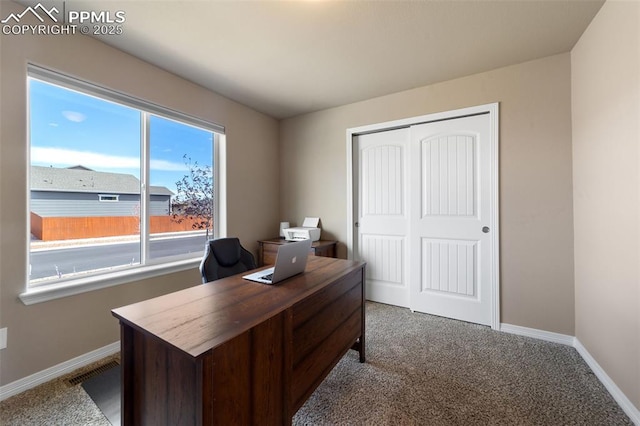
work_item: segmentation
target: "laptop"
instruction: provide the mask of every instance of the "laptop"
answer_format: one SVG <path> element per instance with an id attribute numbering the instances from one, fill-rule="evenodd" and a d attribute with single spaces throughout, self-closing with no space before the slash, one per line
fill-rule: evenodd
<path id="1" fill-rule="evenodd" d="M 290 277 L 303 272 L 306 266 L 308 256 L 312 242 L 309 238 L 301 241 L 290 242 L 280 245 L 278 248 L 275 265 L 273 267 L 266 269 L 247 275 L 242 278 L 266 284 L 275 284 Z"/>

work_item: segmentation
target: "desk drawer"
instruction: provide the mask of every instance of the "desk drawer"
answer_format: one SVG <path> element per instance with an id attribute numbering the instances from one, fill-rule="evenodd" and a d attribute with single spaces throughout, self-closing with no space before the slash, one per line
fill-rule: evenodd
<path id="1" fill-rule="evenodd" d="M 361 304 L 361 286 L 355 285 L 352 289 L 347 292 L 331 303 L 309 320 L 294 328 L 293 333 L 294 348 L 293 357 L 293 363 L 294 369 L 317 347 L 325 344 L 327 340 L 330 340 L 331 334 L 351 317 L 354 312 L 360 312 Z"/>
<path id="2" fill-rule="evenodd" d="M 293 306 L 293 327 L 294 333 L 306 322 L 310 320 L 319 321 L 318 316 L 321 311 L 331 305 L 340 301 L 341 297 L 355 286 L 362 286 L 363 278 L 361 269 L 352 271 L 352 272 L 338 280 L 330 286 L 298 303 Z M 361 297 L 357 301 L 353 299 L 352 303 L 357 304 L 363 303 Z M 334 322 L 329 316 L 327 322 Z M 356 305 L 353 305 L 354 310 Z"/>
<path id="3" fill-rule="evenodd" d="M 360 336 L 363 329 L 363 274 L 362 270 L 357 270 L 337 281 L 333 285 L 293 306 L 292 311 L 293 340 L 291 361 L 293 369 L 291 394 L 293 410 L 298 409 Z"/>

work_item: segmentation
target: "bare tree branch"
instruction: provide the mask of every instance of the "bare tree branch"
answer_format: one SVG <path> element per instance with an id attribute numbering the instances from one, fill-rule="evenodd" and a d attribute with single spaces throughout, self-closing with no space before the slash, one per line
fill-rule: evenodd
<path id="1" fill-rule="evenodd" d="M 180 180 L 176 182 L 177 194 L 173 199 L 171 204 L 172 210 L 172 220 L 178 223 L 182 223 L 185 219 L 194 220 L 192 227 L 194 229 L 206 229 L 208 234 L 213 225 L 213 177 L 211 165 L 201 166 L 185 154 L 183 158 L 189 172 Z"/>

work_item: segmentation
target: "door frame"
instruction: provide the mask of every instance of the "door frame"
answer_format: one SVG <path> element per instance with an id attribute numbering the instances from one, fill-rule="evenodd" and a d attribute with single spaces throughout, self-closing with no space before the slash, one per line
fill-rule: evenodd
<path id="1" fill-rule="evenodd" d="M 358 200 L 353 199 L 358 190 L 353 186 L 358 184 L 358 177 L 353 176 L 355 168 L 353 163 L 355 159 L 353 153 L 355 136 L 407 127 L 418 124 L 424 124 L 437 121 L 448 120 L 468 116 L 485 114 L 489 115 L 491 133 L 490 140 L 490 166 L 491 212 L 488 225 L 492 230 L 490 240 L 490 250 L 493 260 L 490 266 L 491 308 L 491 328 L 498 331 L 500 327 L 500 279 L 499 257 L 500 253 L 499 242 L 499 102 L 488 104 L 396 120 L 350 128 L 346 129 L 347 185 L 347 239 L 346 243 L 348 260 L 354 258 L 353 248 L 357 230 L 355 223 L 357 219 L 355 215 Z"/>

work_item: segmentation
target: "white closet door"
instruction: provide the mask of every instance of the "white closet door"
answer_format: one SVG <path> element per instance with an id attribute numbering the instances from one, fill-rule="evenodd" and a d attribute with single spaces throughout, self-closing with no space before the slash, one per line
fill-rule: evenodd
<path id="1" fill-rule="evenodd" d="M 354 137 L 354 166 L 358 177 L 357 192 L 357 234 L 355 252 L 358 257 L 367 262 L 366 279 L 366 297 L 370 300 L 409 308 L 408 265 L 408 224 L 409 220 L 408 203 L 408 164 L 409 128 L 401 129 L 363 135 Z"/>
<path id="2" fill-rule="evenodd" d="M 411 276 L 410 307 L 413 310 L 491 326 L 492 308 L 491 266 L 493 261 L 490 247 L 491 237 L 490 221 L 492 204 L 490 171 L 491 157 L 491 126 L 489 114 L 485 114 L 411 126 L 411 161 L 410 224 L 411 234 L 409 242 Z"/>

